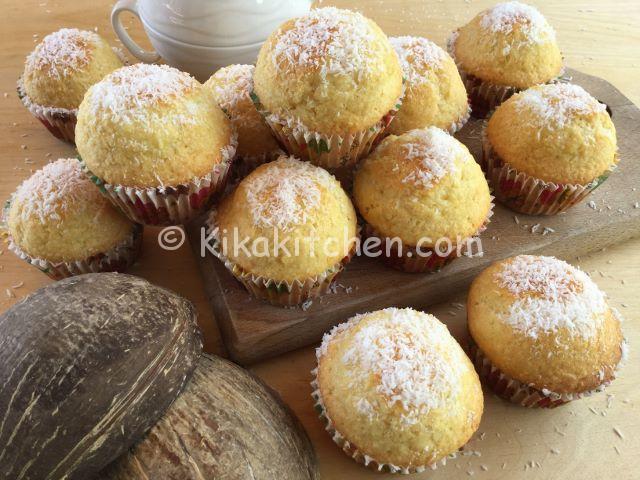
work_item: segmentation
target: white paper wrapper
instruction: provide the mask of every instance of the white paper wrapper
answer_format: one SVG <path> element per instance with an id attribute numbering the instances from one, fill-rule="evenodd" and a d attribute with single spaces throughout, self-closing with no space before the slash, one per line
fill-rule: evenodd
<path id="1" fill-rule="evenodd" d="M 446 465 L 447 461 L 457 458 L 458 453 L 453 453 L 446 456 L 434 463 L 429 465 L 419 466 L 402 466 L 381 462 L 361 451 L 354 445 L 349 442 L 335 427 L 325 408 L 318 382 L 316 369 L 312 370 L 313 380 L 311 383 L 312 389 L 312 397 L 314 401 L 314 406 L 327 431 L 333 440 L 343 451 L 347 455 L 357 462 L 379 472 L 384 472 L 406 474 L 420 473 L 429 470 L 434 470 L 440 466 Z"/>
<path id="2" fill-rule="evenodd" d="M 88 273 L 113 272 L 123 272 L 131 266 L 138 258 L 141 250 L 143 233 L 143 226 L 136 224 L 130 236 L 109 251 L 81 260 L 70 262 L 51 262 L 41 258 L 33 257 L 25 252 L 9 237 L 9 249 L 23 260 L 37 268 L 54 280 L 58 280 L 72 276 Z"/>
<path id="3" fill-rule="evenodd" d="M 173 225 L 184 224 L 195 217 L 209 206 L 209 202 L 216 193 L 223 191 L 229 177 L 230 170 L 234 159 L 237 146 L 237 138 L 234 134 L 231 144 L 222 149 L 222 159 L 209 174 L 201 178 L 193 179 L 187 184 L 172 186 L 140 188 L 108 184 L 91 172 L 81 159 L 82 168 L 91 180 L 112 203 L 118 207 L 134 222 L 149 225 Z"/>
<path id="4" fill-rule="evenodd" d="M 345 258 L 321 274 L 304 279 L 297 279 L 291 282 L 279 281 L 251 273 L 229 259 L 219 247 L 221 242 L 215 220 L 216 210 L 212 209 L 205 223 L 206 237 L 213 236 L 214 241 L 213 250 L 214 255 L 219 259 L 237 280 L 241 282 L 250 294 L 257 298 L 264 299 L 273 305 L 284 306 L 293 306 L 300 305 L 311 299 L 316 298 L 328 292 L 332 283 L 336 277 L 350 261 L 355 253 L 355 243 Z"/>
<path id="5" fill-rule="evenodd" d="M 605 181 L 612 172 L 615 166 L 596 179 L 586 185 L 574 184 L 561 184 L 544 181 L 519 171 L 503 161 L 496 153 L 485 135 L 483 133 L 483 150 L 480 164 L 486 175 L 495 196 L 500 203 L 517 212 L 530 215 L 554 215 L 565 211 L 580 202 Z"/>
<path id="6" fill-rule="evenodd" d="M 453 124 L 449 127 L 448 132 L 452 135 L 459 131 L 465 126 L 469 119 L 471 115 L 471 106 L 469 105 L 467 110 L 465 114 L 456 122 L 452 123 Z"/>
<path id="7" fill-rule="evenodd" d="M 256 107 L 272 130 L 279 141 L 290 154 L 330 170 L 353 166 L 362 158 L 369 154 L 385 134 L 386 130 L 401 106 L 404 95 L 404 87 L 403 92 L 396 102 L 394 108 L 387 113 L 381 120 L 366 130 L 344 137 L 336 134 L 329 136 L 309 130 L 299 119 L 277 115 L 266 110 L 255 93 L 252 92 L 251 97 Z"/>

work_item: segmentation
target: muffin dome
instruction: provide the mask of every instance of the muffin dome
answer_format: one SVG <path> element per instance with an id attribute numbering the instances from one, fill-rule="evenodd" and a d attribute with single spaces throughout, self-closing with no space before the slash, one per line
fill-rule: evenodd
<path id="1" fill-rule="evenodd" d="M 551 257 L 521 255 L 495 263 L 480 274 L 473 282 L 468 296 L 468 316 L 470 333 L 479 348 L 494 365 L 507 375 L 525 384 L 547 393 L 570 394 L 591 391 L 612 380 L 625 349 L 619 318 L 609 306 L 603 294 L 585 273 L 567 263 Z"/>
<path id="2" fill-rule="evenodd" d="M 533 7 L 517 2 L 504 2 L 482 12 L 455 33 L 450 43 L 450 49 L 458 65 L 467 73 L 492 84 L 512 86 L 521 89 L 550 81 L 562 73 L 562 58 L 553 29 L 539 11 Z"/>
<path id="3" fill-rule="evenodd" d="M 215 214 L 215 221 L 222 244 L 226 245 L 225 254 L 231 261 L 253 275 L 275 280 L 290 282 L 316 276 L 339 264 L 352 250 L 356 236 L 356 216 L 353 206 L 337 180 L 324 169 L 291 157 L 283 157 L 277 160 L 260 166 L 240 182 L 235 191 L 221 201 Z M 248 251 L 234 247 L 244 239 L 248 239 Z M 276 238 L 284 247 L 276 247 Z"/>
<path id="4" fill-rule="evenodd" d="M 391 133 L 398 135 L 414 129 L 434 126 L 452 132 L 460 128 L 469 116 L 467 93 L 454 61 L 444 50 L 425 38 L 404 36 L 389 38 L 399 57 L 404 74 L 406 90 L 402 106 L 389 128 Z"/>
<path id="5" fill-rule="evenodd" d="M 395 108 L 396 102 L 402 93 L 402 74 L 398 59 L 386 36 L 375 23 L 358 13 L 330 7 L 312 10 L 308 15 L 287 21 L 267 39 L 259 54 L 254 78 L 255 92 L 263 106 L 274 115 L 298 121 L 307 129 L 329 135 L 337 134 L 343 136 L 365 130 L 377 123 L 390 111 Z"/>
<path id="6" fill-rule="evenodd" d="M 132 234 L 134 224 L 124 217 L 100 192 L 81 170 L 79 163 L 76 159 L 62 159 L 44 166 L 19 186 L 10 201 L 10 205 L 5 218 L 13 242 L 23 251 L 32 257 L 39 258 L 52 262 L 68 262 L 86 259 L 94 255 L 106 252 L 123 242 Z"/>
<path id="7" fill-rule="evenodd" d="M 205 83 L 205 87 L 210 89 L 219 105 L 229 117 L 238 134 L 238 143 L 237 156 L 244 159 L 255 159 L 270 160 L 281 151 L 270 129 L 256 109 L 250 95 L 253 90 L 253 74 L 255 69 L 254 65 L 232 65 L 220 69 Z"/>
<path id="8" fill-rule="evenodd" d="M 108 184 L 143 188 L 177 186 L 207 175 L 226 157 L 234 135 L 230 122 L 217 105 L 211 93 L 188 74 L 164 65 L 135 64 L 117 70 L 89 89 L 79 109 L 76 131 L 76 142 L 79 153 L 90 171 Z"/>
<path id="9" fill-rule="evenodd" d="M 616 129 L 604 106 L 577 85 L 560 83 L 537 86 L 515 95 L 500 106 L 490 118 L 486 131 L 487 139 L 495 153 L 505 162 L 520 171 L 548 182 L 582 184 L 588 183 L 609 171 L 615 165 L 617 148 Z"/>
<path id="10" fill-rule="evenodd" d="M 483 395 L 478 377 L 470 361 L 445 326 L 433 316 L 410 309 L 388 308 L 384 310 L 355 316 L 347 322 L 336 327 L 324 337 L 321 346 L 317 351 L 318 364 L 315 396 L 328 422 L 328 430 L 347 452 L 357 458 L 389 466 L 392 470 L 410 473 L 435 464 L 464 445 L 477 429 L 483 410 Z"/>
<path id="11" fill-rule="evenodd" d="M 355 175 L 354 186 L 354 200 L 360 214 L 380 235 L 390 238 L 399 237 L 405 245 L 431 247 L 442 237 L 455 241 L 457 237 L 465 238 L 476 234 L 484 224 L 491 210 L 491 198 L 488 186 L 480 168 L 466 147 L 456 139 L 436 127 L 410 131 L 400 136 L 389 135 L 360 165 Z"/>
<path id="12" fill-rule="evenodd" d="M 77 109 L 89 87 L 101 80 L 104 76 L 122 66 L 122 62 L 103 38 L 94 32 L 65 28 L 45 36 L 42 41 L 26 59 L 22 80 L 25 92 L 33 102 L 44 106 L 68 109 Z"/>

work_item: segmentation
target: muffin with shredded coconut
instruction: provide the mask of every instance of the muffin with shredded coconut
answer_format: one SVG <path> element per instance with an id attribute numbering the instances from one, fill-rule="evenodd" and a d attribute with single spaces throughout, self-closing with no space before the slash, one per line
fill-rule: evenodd
<path id="1" fill-rule="evenodd" d="M 77 159 L 60 159 L 43 167 L 22 183 L 5 206 L 3 219 L 9 234 L 10 248 L 20 257 L 55 279 L 91 272 L 122 271 L 132 264 L 138 256 L 141 244 L 142 232 L 141 226 L 130 221 L 103 196 L 82 171 Z"/>
<path id="2" fill-rule="evenodd" d="M 515 1 L 498 4 L 480 13 L 467 24 L 454 32 L 448 43 L 449 52 L 457 63 L 470 96 L 474 117 L 482 118 L 515 92 L 537 85 L 556 81 L 563 73 L 563 59 L 556 41 L 555 32 L 540 12 L 534 7 Z"/>
<path id="3" fill-rule="evenodd" d="M 468 121 L 470 111 L 466 90 L 453 59 L 442 49 L 426 38 L 405 36 L 389 38 L 398 55 L 404 74 L 406 91 L 402 106 L 389 128 L 390 133 L 399 135 L 410 130 L 432 126 L 454 133 L 460 129 Z"/>
<path id="4" fill-rule="evenodd" d="M 214 73 L 204 85 L 212 91 L 215 98 L 222 110 L 228 115 L 238 134 L 238 140 L 237 159 L 235 163 L 235 169 L 239 176 L 243 177 L 259 165 L 266 162 L 274 160 L 280 156 L 282 152 L 271 130 L 257 110 L 250 96 L 253 89 L 253 74 L 255 69 L 254 65 L 233 65 L 222 68 Z"/>
<path id="5" fill-rule="evenodd" d="M 110 45 L 97 33 L 75 29 L 64 28 L 46 36 L 28 56 L 25 62 L 24 71 L 18 82 L 18 93 L 23 103 L 35 117 L 39 119 L 53 135 L 63 140 L 73 143 L 75 126 L 77 118 L 77 110 L 88 88 L 116 69 L 120 68 L 123 64 Z"/>
<path id="6" fill-rule="evenodd" d="M 206 207 L 213 195 L 224 188 L 236 147 L 236 134 L 229 120 L 217 105 L 210 91 L 188 74 L 164 65 L 135 64 L 115 71 L 89 89 L 79 109 L 76 136 L 77 147 L 89 175 L 110 199 L 135 221 L 146 224 L 178 224 L 187 222 Z"/>
<path id="7" fill-rule="evenodd" d="M 615 127 L 605 105 L 599 102 L 578 85 L 560 83 L 537 86 L 515 95 L 498 107 L 488 122 L 483 143 L 482 165 L 499 201 L 516 211 L 528 214 L 554 214 L 562 212 L 581 201 L 608 177 L 617 164 L 617 140 Z"/>
<path id="8" fill-rule="evenodd" d="M 254 102 L 289 153 L 327 168 L 336 168 L 351 165 L 368 154 L 377 139 L 383 134 L 398 108 L 403 91 L 402 72 L 397 56 L 386 36 L 374 22 L 355 12 L 330 7 L 313 10 L 307 15 L 287 21 L 266 40 L 259 54 L 254 77 Z"/>
<path id="9" fill-rule="evenodd" d="M 332 438 L 346 453 L 357 461 L 381 470 L 414 474 L 436 466 L 455 456 L 478 428 L 483 410 L 483 395 L 479 379 L 470 361 L 444 324 L 431 315 L 410 309 L 387 308 L 379 311 L 358 315 L 332 329 L 324 338 L 316 353 L 318 364 L 315 374 L 313 398 Z"/>
<path id="10" fill-rule="evenodd" d="M 379 255 L 391 266 L 409 272 L 426 272 L 438 270 L 450 261 L 463 254 L 472 254 L 478 245 L 474 238 L 483 230 L 492 213 L 492 200 L 487 183 L 479 166 L 464 145 L 447 133 L 435 127 L 410 131 L 400 136 L 389 135 L 359 166 L 355 174 L 353 194 L 357 209 L 366 222 L 366 233 L 377 242 L 369 244 L 371 249 L 379 246 Z"/>
<path id="11" fill-rule="evenodd" d="M 277 160 L 260 166 L 241 181 L 235 190 L 221 201 L 211 213 L 207 222 L 214 253 L 254 296 L 265 299 L 276 305 L 295 305 L 303 303 L 326 292 L 337 274 L 342 270 L 355 251 L 358 231 L 355 212 L 350 200 L 336 179 L 324 169 L 291 157 L 283 156 Z"/>
<path id="12" fill-rule="evenodd" d="M 608 303 L 605 296 L 587 274 L 567 263 L 553 257 L 521 255 L 494 263 L 477 277 L 470 288 L 467 305 L 469 330 L 474 343 L 473 347 L 476 366 L 482 378 L 502 397 L 527 407 L 553 407 L 601 390 L 615 378 L 616 371 L 626 355 L 626 344 L 622 333 L 620 316 Z"/>

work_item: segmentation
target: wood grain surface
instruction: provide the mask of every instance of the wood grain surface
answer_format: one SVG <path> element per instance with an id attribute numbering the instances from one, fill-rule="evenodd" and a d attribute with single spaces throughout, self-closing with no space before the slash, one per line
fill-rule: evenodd
<path id="1" fill-rule="evenodd" d="M 608 391 L 614 395 L 608 408 L 605 394 L 548 412 L 529 411 L 510 406 L 487 394 L 485 416 L 479 432 L 470 445 L 482 455 L 465 457 L 443 469 L 411 478 L 469 478 L 469 471 L 477 478 L 497 479 L 614 478 L 620 480 L 636 478 L 640 463 L 640 398 L 637 387 L 640 379 L 638 346 L 640 342 L 640 300 L 637 294 L 640 284 L 640 240 L 634 240 L 575 262 L 589 272 L 627 318 L 624 328 L 631 345 L 631 357 L 621 376 Z M 113 1 L 74 2 L 66 0 L 4 0 L 0 28 L 0 198 L 5 198 L 34 170 L 52 159 L 73 154 L 73 149 L 52 137 L 23 107 L 15 94 L 15 82 L 21 71 L 25 56 L 44 35 L 62 27 L 95 28 L 116 45 L 108 17 Z M 584 72 L 606 79 L 636 104 L 640 104 L 640 3 L 636 0 L 567 0 L 562 2 L 534 1 L 555 28 L 568 65 Z M 385 478 L 354 464 L 329 439 L 315 415 L 310 398 L 310 371 L 314 365 L 313 349 L 309 347 L 254 366 L 253 370 L 277 390 L 299 415 L 317 449 L 321 464 L 322 478 L 330 480 L 347 478 L 357 480 Z M 449 32 L 494 2 L 487 0 L 339 0 L 320 4 L 356 8 L 375 19 L 389 35 L 424 35 L 443 46 Z M 191 251 L 187 245 L 170 252 L 163 251 L 157 244 L 157 228 L 145 231 L 144 254 L 131 272 L 184 295 L 193 301 L 198 309 L 208 352 L 224 353 Z M 0 245 L 0 309 L 4 310 L 31 291 L 51 281 L 46 276 L 22 262 Z M 428 309 L 447 323 L 458 338 L 465 338 L 464 310 L 457 310 L 448 303 Z M 130 17 L 123 17 L 133 37 L 146 45 L 140 24 Z M 454 301 L 464 301 L 465 292 L 461 291 Z M 624 438 L 614 433 L 616 426 Z"/>

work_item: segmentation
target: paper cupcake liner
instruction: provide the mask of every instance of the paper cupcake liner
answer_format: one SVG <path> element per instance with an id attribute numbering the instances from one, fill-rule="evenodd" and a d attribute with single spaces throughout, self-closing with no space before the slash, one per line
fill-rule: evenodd
<path id="1" fill-rule="evenodd" d="M 347 455 L 357 462 L 367 467 L 380 472 L 407 474 L 421 473 L 427 470 L 434 470 L 440 466 L 446 465 L 447 461 L 457 458 L 458 453 L 454 452 L 431 464 L 420 466 L 401 466 L 389 463 L 381 462 L 361 451 L 354 445 L 347 440 L 335 427 L 326 410 L 319 387 L 317 376 L 318 369 L 316 368 L 312 371 L 313 379 L 311 386 L 313 390 L 311 395 L 314 401 L 314 407 L 325 427 L 332 439 L 343 451 Z"/>
<path id="2" fill-rule="evenodd" d="M 462 129 L 466 124 L 470 118 L 472 109 L 470 105 L 469 105 L 464 115 L 457 121 L 452 123 L 447 132 L 452 135 L 456 133 Z"/>
<path id="3" fill-rule="evenodd" d="M 489 360 L 472 340 L 469 349 L 472 360 L 481 379 L 488 386 L 500 397 L 513 403 L 529 408 L 554 408 L 574 400 L 589 396 L 602 391 L 612 382 L 606 382 L 594 390 L 575 393 L 556 393 L 545 389 L 539 390 L 530 385 L 521 382 L 505 374 Z"/>
<path id="4" fill-rule="evenodd" d="M 359 160 L 369 154 L 382 139 L 389 125 L 396 115 L 401 106 L 404 95 L 404 86 L 403 93 L 395 103 L 395 107 L 374 125 L 367 129 L 345 137 L 335 134 L 330 136 L 310 130 L 299 119 L 275 114 L 267 110 L 253 91 L 251 97 L 257 109 L 271 128 L 276 137 L 282 145 L 290 154 L 302 159 L 307 160 L 314 164 L 331 170 L 355 165 Z"/>
<path id="5" fill-rule="evenodd" d="M 565 211 L 580 202 L 605 181 L 616 166 L 586 185 L 576 184 L 547 182 L 517 170 L 501 159 L 492 147 L 485 134 L 483 134 L 483 150 L 480 163 L 495 196 L 500 203 L 517 212 L 530 215 L 554 215 Z"/>
<path id="6" fill-rule="evenodd" d="M 40 258 L 31 256 L 22 250 L 9 235 L 9 249 L 21 259 L 34 266 L 53 279 L 57 280 L 81 274 L 107 272 L 125 272 L 138 258 L 141 250 L 143 234 L 143 225 L 135 224 L 132 233 L 122 242 L 107 252 L 97 254 L 82 260 L 67 262 L 53 262 Z"/>
<path id="7" fill-rule="evenodd" d="M 211 173 L 203 177 L 194 179 L 183 185 L 142 188 L 108 184 L 91 172 L 83 161 L 79 159 L 83 169 L 90 179 L 113 204 L 119 208 L 134 222 L 149 225 L 171 225 L 184 224 L 195 217 L 207 207 L 215 194 L 224 190 L 234 158 L 238 140 L 234 136 L 231 144 L 222 149 L 222 161 L 214 167 Z"/>
<path id="8" fill-rule="evenodd" d="M 446 255 L 442 255 L 433 248 L 421 247 L 419 252 L 414 246 L 402 245 L 402 252 L 398 251 L 397 244 L 393 242 L 393 249 L 390 256 L 385 255 L 387 237 L 384 236 L 377 232 L 373 226 L 365 222 L 365 235 L 368 237 L 374 237 L 380 239 L 382 252 L 380 256 L 386 264 L 395 269 L 410 273 L 426 273 L 438 271 L 455 259 L 465 255 L 467 251 L 466 247 L 469 242 L 485 231 L 493 215 L 494 203 L 491 196 L 490 208 L 485 221 L 475 234 L 462 240 L 462 245 L 460 248 L 456 247 Z"/>
<path id="9" fill-rule="evenodd" d="M 250 294 L 257 298 L 263 299 L 276 306 L 295 306 L 300 305 L 311 299 L 319 297 L 328 292 L 335 278 L 351 260 L 356 251 L 356 242 L 346 256 L 338 263 L 318 275 L 303 279 L 296 279 L 291 282 L 285 281 L 279 281 L 249 272 L 236 263 L 229 259 L 219 247 L 221 243 L 215 220 L 216 210 L 212 209 L 205 223 L 207 237 L 212 236 L 214 243 L 212 247 L 213 254 L 219 259 L 230 272 L 245 288 Z"/>
<path id="10" fill-rule="evenodd" d="M 265 152 L 259 155 L 243 156 L 238 155 L 234 163 L 231 176 L 233 180 L 241 180 L 262 164 L 270 162 L 285 154 L 284 150 L 278 149 L 270 152 Z"/>

